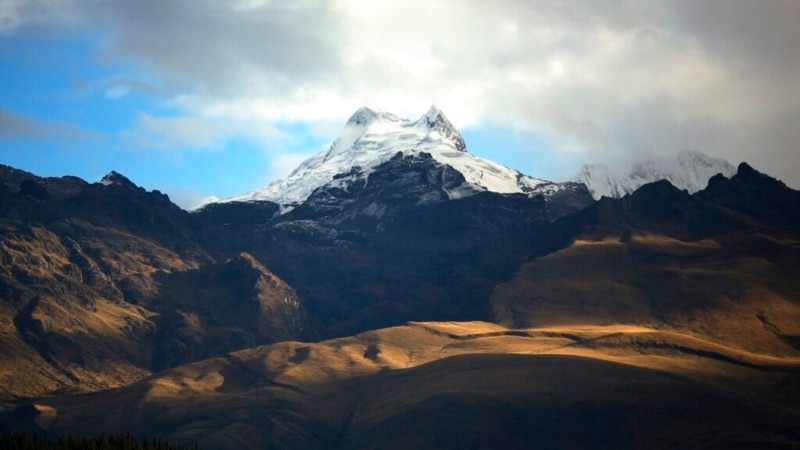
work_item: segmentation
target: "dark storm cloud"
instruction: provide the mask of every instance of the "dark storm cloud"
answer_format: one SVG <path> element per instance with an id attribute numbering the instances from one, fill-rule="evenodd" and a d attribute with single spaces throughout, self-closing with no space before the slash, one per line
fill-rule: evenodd
<path id="1" fill-rule="evenodd" d="M 762 2 L 747 0 L 674 2 L 671 9 L 671 17 L 677 30 L 696 37 L 703 45 L 709 53 L 733 69 L 768 78 L 797 77 L 800 66 L 800 3 L 795 0 L 770 0 Z"/>
<path id="2" fill-rule="evenodd" d="M 576 159 L 612 162 L 620 167 L 646 156 L 672 154 L 684 149 L 699 150 L 737 162 L 746 161 L 800 188 L 800 126 L 800 20 L 800 1 L 736 1 L 685 2 L 564 2 L 558 5 L 542 2 L 527 2 L 521 16 L 534 32 L 550 29 L 549 40 L 532 36 L 524 42 L 524 54 L 562 59 L 565 69 L 564 77 L 544 87 L 521 82 L 492 88 L 492 109 L 507 114 L 506 120 L 526 123 L 552 137 L 562 148 L 574 151 Z M 511 67 L 523 60 L 522 53 L 504 55 L 504 64 Z"/>
<path id="3" fill-rule="evenodd" d="M 719 136 L 728 136 L 723 141 L 726 148 L 725 155 L 736 162 L 746 160 L 756 163 L 771 174 L 783 179 L 795 188 L 800 188 L 800 176 L 797 169 L 800 165 L 800 61 L 800 2 L 793 0 L 774 0 L 759 2 L 744 0 L 725 1 L 673 2 L 670 16 L 677 30 L 696 39 L 711 58 L 732 73 L 741 86 L 750 87 L 751 92 L 741 92 L 733 85 L 728 95 L 746 97 L 750 104 L 743 106 L 752 111 L 747 119 L 719 129 Z"/>
<path id="4" fill-rule="evenodd" d="M 228 2 L 163 0 L 150 2 L 124 0 L 99 3 L 97 10 L 90 12 L 93 21 L 106 27 L 111 38 L 107 52 L 108 57 L 126 57 L 145 62 L 149 67 L 179 83 L 188 83 L 182 89 L 215 95 L 262 94 L 279 92 L 309 81 L 319 82 L 338 70 L 338 59 L 333 45 L 336 34 L 336 24 L 325 2 L 274 2 L 239 4 Z"/>

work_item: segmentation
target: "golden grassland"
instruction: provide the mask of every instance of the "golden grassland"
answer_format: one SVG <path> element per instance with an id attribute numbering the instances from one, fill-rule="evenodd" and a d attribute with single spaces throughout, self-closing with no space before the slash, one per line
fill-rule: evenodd
<path id="1" fill-rule="evenodd" d="M 58 433 L 88 433 L 87 427 L 114 432 L 146 433 L 161 430 L 163 437 L 201 444 L 203 448 L 321 447 L 334 446 L 361 448 L 380 446 L 385 448 L 482 446 L 481 442 L 520 448 L 525 439 L 540 439 L 544 444 L 581 446 L 581 434 L 569 435 L 569 424 L 605 433 L 598 439 L 609 445 L 677 444 L 699 439 L 713 429 L 712 441 L 793 442 L 782 434 L 800 415 L 800 355 L 758 354 L 737 346 L 727 346 L 675 331 L 632 325 L 582 325 L 516 329 L 483 322 L 412 323 L 318 343 L 287 342 L 254 348 L 175 368 L 117 390 L 81 396 L 42 399 L 37 405 L 39 426 Z M 549 424 L 549 432 L 535 424 Z"/>
<path id="2" fill-rule="evenodd" d="M 521 268 L 514 279 L 497 287 L 493 297 L 493 307 L 498 321 L 506 326 L 525 327 L 580 323 L 597 325 L 623 323 L 678 330 L 682 333 L 764 354 L 797 355 L 800 334 L 800 249 L 795 235 L 742 233 L 697 241 L 684 241 L 662 235 L 636 233 L 626 242 L 614 235 L 592 238 L 585 236 L 566 248 L 528 263 Z"/>

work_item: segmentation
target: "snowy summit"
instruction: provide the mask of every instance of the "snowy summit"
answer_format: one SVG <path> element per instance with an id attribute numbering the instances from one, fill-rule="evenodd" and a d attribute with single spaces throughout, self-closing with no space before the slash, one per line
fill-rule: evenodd
<path id="1" fill-rule="evenodd" d="M 390 159 L 398 153 L 417 155 L 422 152 L 429 153 L 439 163 L 448 165 L 462 174 L 465 180 L 464 186 L 447 194 L 453 199 L 483 191 L 502 193 L 550 194 L 561 189 L 561 185 L 533 178 L 499 164 L 470 154 L 461 135 L 438 107 L 432 106 L 423 116 L 414 121 L 402 118 L 391 113 L 367 107 L 360 108 L 350 117 L 340 135 L 327 150 L 323 151 L 301 163 L 287 178 L 276 181 L 261 189 L 224 199 L 219 202 L 250 201 L 269 201 L 282 205 L 284 210 L 305 201 L 314 190 L 333 181 L 335 176 L 353 172 L 354 168 L 367 177 L 371 170 Z"/>

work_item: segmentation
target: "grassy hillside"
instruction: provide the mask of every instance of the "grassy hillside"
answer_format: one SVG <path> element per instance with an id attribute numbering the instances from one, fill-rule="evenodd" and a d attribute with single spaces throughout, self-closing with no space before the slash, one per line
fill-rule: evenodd
<path id="1" fill-rule="evenodd" d="M 34 422 L 44 429 L 60 434 L 88 434 L 97 429 L 141 435 L 157 432 L 160 437 L 198 443 L 204 448 L 529 448 L 532 442 L 545 448 L 694 447 L 728 446 L 789 448 L 800 443 L 795 424 L 800 417 L 800 357 L 752 352 L 739 346 L 728 346 L 677 331 L 624 325 L 552 327 L 513 329 L 482 322 L 416 323 L 314 344 L 289 342 L 260 347 L 172 369 L 121 389 L 90 395 L 44 399 L 35 404 L 40 413 Z"/>

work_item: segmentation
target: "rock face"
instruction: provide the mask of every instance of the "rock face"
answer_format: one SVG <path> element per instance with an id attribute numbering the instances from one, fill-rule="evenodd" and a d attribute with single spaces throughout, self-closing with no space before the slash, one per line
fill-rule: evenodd
<path id="1" fill-rule="evenodd" d="M 152 369 L 161 370 L 183 363 L 190 362 L 265 343 L 316 337 L 315 331 L 310 325 L 310 320 L 293 289 L 287 285 L 249 255 L 243 253 L 224 263 L 205 266 L 199 269 L 175 273 L 159 277 L 158 281 L 161 287 L 153 309 L 162 312 L 153 319 L 159 331 L 159 338 L 153 354 Z"/>
<path id="2" fill-rule="evenodd" d="M 122 385 L 173 364 L 237 349 L 245 345 L 312 337 L 315 333 L 293 291 L 251 258 L 242 268 L 230 262 L 226 277 L 193 284 L 194 288 L 186 290 L 177 287 L 196 274 L 209 274 L 216 270 L 215 260 L 197 241 L 189 224 L 189 216 L 160 192 L 147 192 L 113 171 L 100 183 L 90 184 L 75 178 L 44 178 L 3 166 L 0 170 L 0 312 L 1 339 L 0 385 L 7 395 L 37 395 L 64 388 L 90 390 Z M 194 335 L 204 337 L 183 342 L 182 352 L 167 356 L 170 340 L 182 330 L 170 317 L 187 317 Z M 227 323 L 216 316 L 233 321 L 238 310 L 255 324 Z M 220 335 L 221 327 L 231 332 L 221 342 L 211 346 L 206 340 Z M 210 298 L 208 292 L 225 289 L 236 291 L 235 299 L 229 294 Z M 205 302 L 185 302 L 190 293 Z M 225 300 L 214 309 L 207 305 Z"/>
<path id="3" fill-rule="evenodd" d="M 709 179 L 718 174 L 728 177 L 734 176 L 736 168 L 728 162 L 717 158 L 710 157 L 698 152 L 684 151 L 679 154 L 676 159 L 660 158 L 649 159 L 635 164 L 626 172 L 616 171 L 603 164 L 583 165 L 572 181 L 585 184 L 594 198 L 598 200 L 604 196 L 615 198 L 620 198 L 634 191 L 645 184 L 661 180 L 667 180 L 680 189 L 695 193 L 705 188 Z"/>

